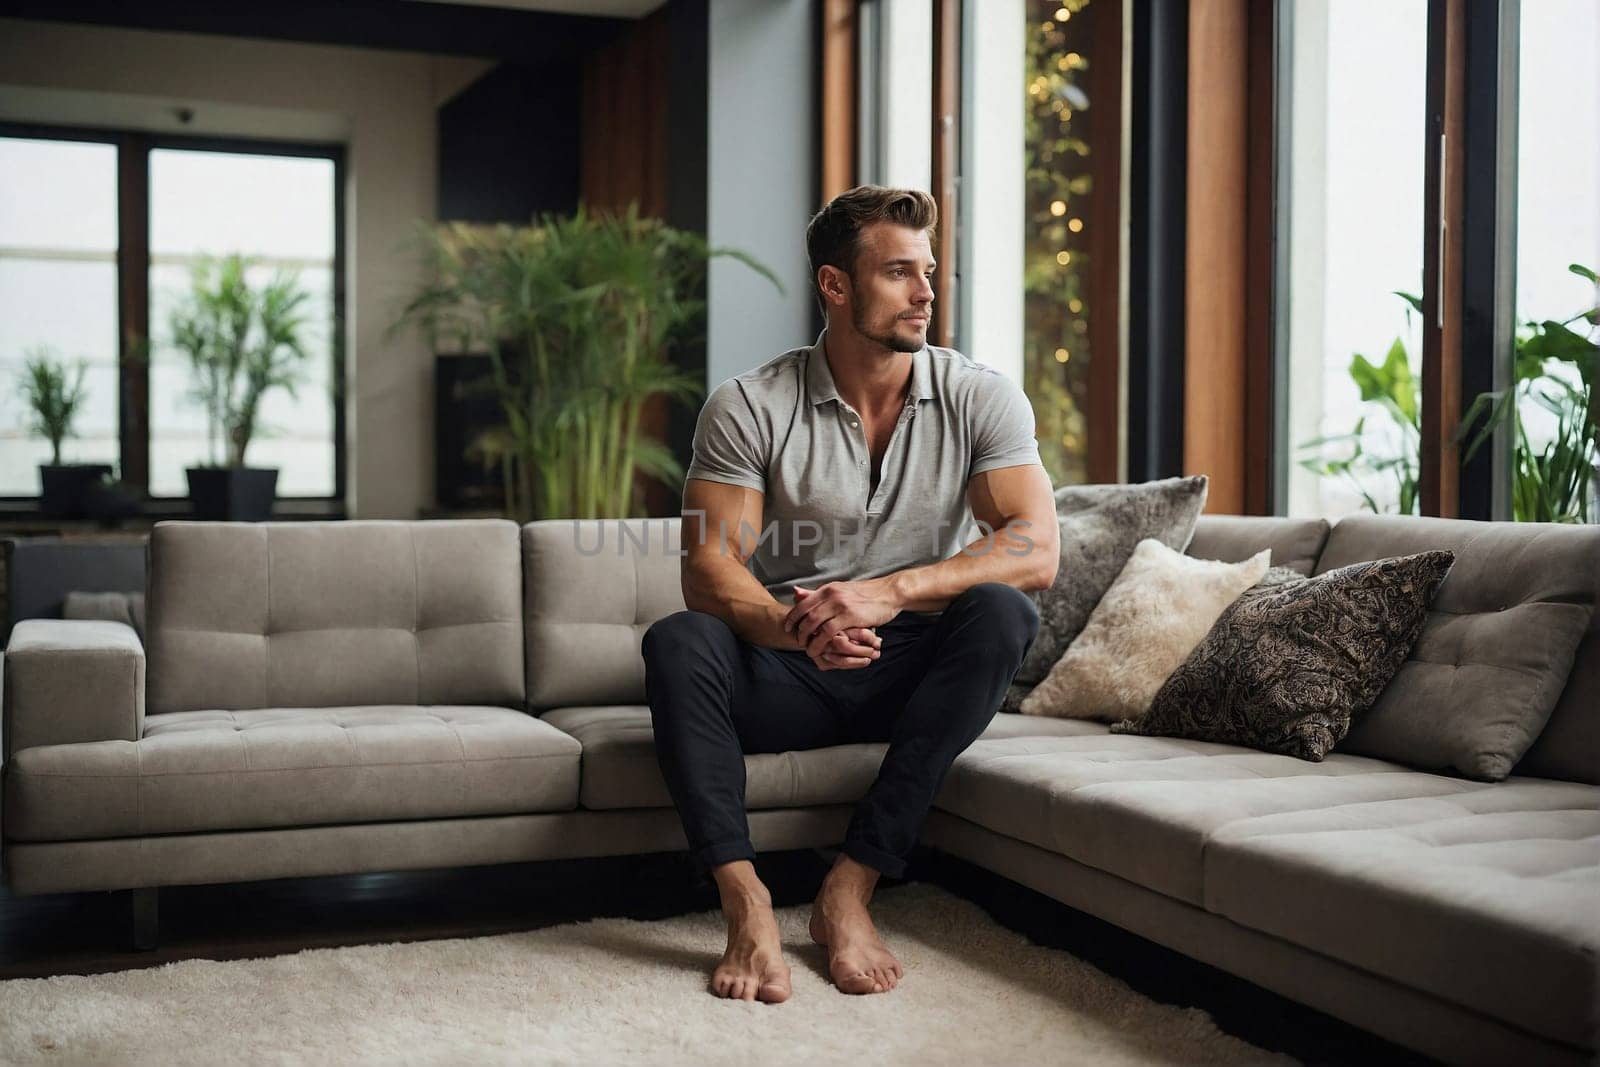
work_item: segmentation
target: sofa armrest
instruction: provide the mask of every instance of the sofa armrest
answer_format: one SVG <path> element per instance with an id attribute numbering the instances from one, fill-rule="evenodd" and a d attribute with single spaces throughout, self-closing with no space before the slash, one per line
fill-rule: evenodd
<path id="1" fill-rule="evenodd" d="M 29 619 L 15 624 L 5 653 L 3 742 L 8 763 L 11 753 L 36 746 L 106 740 L 138 740 L 142 733 L 145 705 L 145 655 L 135 630 L 126 624 L 114 622 L 44 619 Z"/>

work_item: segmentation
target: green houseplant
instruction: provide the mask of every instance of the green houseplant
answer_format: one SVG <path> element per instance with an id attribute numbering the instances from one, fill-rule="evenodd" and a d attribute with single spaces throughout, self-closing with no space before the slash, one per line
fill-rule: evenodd
<path id="1" fill-rule="evenodd" d="M 49 348 L 41 346 L 27 352 L 20 376 L 20 388 L 29 411 L 28 432 L 48 440 L 51 451 L 50 464 L 40 464 L 40 511 L 49 517 L 74 518 L 86 514 L 87 500 L 93 488 L 112 474 L 112 466 L 107 464 L 63 464 L 62 459 L 62 442 L 77 435 L 74 425 L 88 396 L 84 383 L 87 367 L 81 360 L 70 365 L 56 357 Z"/>
<path id="2" fill-rule="evenodd" d="M 621 214 L 595 214 L 581 208 L 572 216 L 544 216 L 528 226 L 453 223 L 421 228 L 422 255 L 431 280 L 410 300 L 394 328 L 412 325 L 429 332 L 435 344 L 487 350 L 492 368 L 491 384 L 505 418 L 505 427 L 478 439 L 471 451 L 501 460 L 508 512 L 513 518 L 622 517 L 634 512 L 636 472 L 679 488 L 683 471 L 668 447 L 641 431 L 645 405 L 658 396 L 687 403 L 703 393 L 701 377 L 683 372 L 669 359 L 672 347 L 686 343 L 703 324 L 705 305 L 701 295 L 710 258 L 729 255 L 783 288 L 771 272 L 740 251 L 709 247 L 702 237 L 641 216 L 632 205 Z"/>
<path id="3" fill-rule="evenodd" d="M 281 387 L 294 396 L 309 356 L 303 339 L 307 324 L 303 305 L 308 297 L 294 272 L 278 271 L 263 285 L 252 287 L 247 276 L 253 261 L 237 254 L 219 258 L 204 257 L 192 267 L 189 289 L 169 315 L 171 344 L 188 359 L 193 385 L 191 397 L 202 405 L 207 415 L 209 463 L 187 468 L 190 490 L 196 518 L 260 521 L 270 517 L 278 471 L 274 468 L 249 468 L 245 463 L 248 446 L 257 433 L 259 408 L 264 394 Z"/>
<path id="4" fill-rule="evenodd" d="M 1300 459 L 1300 466 L 1321 476 L 1341 479 L 1357 491 L 1366 507 L 1375 513 L 1382 511 L 1373 493 L 1373 479 L 1395 483 L 1398 514 L 1416 514 L 1420 501 L 1421 383 L 1413 373 L 1403 338 L 1395 338 L 1381 363 L 1374 363 L 1358 352 L 1353 355 L 1348 373 L 1357 386 L 1366 409 L 1350 432 L 1311 439 L 1300 444 L 1302 451 L 1317 450 L 1318 454 Z M 1348 445 L 1348 452 L 1340 458 L 1329 459 L 1320 454 L 1323 446 L 1331 444 Z M 1413 310 L 1420 310 L 1417 296 L 1397 292 Z"/>
<path id="5" fill-rule="evenodd" d="M 1512 518 L 1517 521 L 1589 522 L 1600 519 L 1591 509 L 1592 487 L 1600 477 L 1600 438 L 1593 401 L 1594 380 L 1600 371 L 1600 346 L 1597 342 L 1599 303 L 1564 320 L 1524 321 L 1515 334 L 1513 384 L 1507 389 L 1483 392 L 1472 400 L 1453 437 L 1466 445 L 1461 460 L 1468 463 L 1502 426 L 1513 431 Z M 1375 476 L 1396 479 L 1400 513 L 1416 513 L 1420 446 L 1420 382 L 1412 374 L 1403 341 L 1396 339 L 1383 364 L 1373 364 L 1357 353 L 1349 370 L 1362 395 L 1399 432 L 1386 435 L 1389 445 L 1374 446 L 1367 432 L 1369 414 L 1362 415 L 1351 432 L 1302 442 L 1301 449 L 1320 448 L 1327 443 L 1348 443 L 1351 449 L 1343 458 L 1308 457 L 1300 465 L 1322 476 L 1342 478 L 1357 489 L 1369 510 L 1380 510 L 1366 480 Z M 1542 408 L 1555 418 L 1551 440 L 1537 447 L 1525 428 L 1522 413 L 1530 407 Z M 1593 269 L 1574 263 L 1568 271 L 1593 283 L 1597 277 Z M 1419 297 L 1397 292 L 1413 310 L 1421 312 Z"/>
<path id="6" fill-rule="evenodd" d="M 1516 521 L 1589 522 L 1600 518 L 1590 511 L 1590 488 L 1600 463 L 1600 434 L 1593 405 L 1593 391 L 1600 358 L 1600 345 L 1596 341 L 1600 303 L 1561 321 L 1525 321 L 1517 331 L 1513 383 L 1509 389 L 1483 392 L 1472 401 L 1455 436 L 1458 442 L 1470 439 L 1462 460 L 1470 460 L 1500 427 L 1510 426 L 1514 434 L 1512 511 Z M 1538 406 L 1556 417 L 1552 440 L 1537 448 L 1530 439 L 1521 414 L 1528 404 Z M 1591 268 L 1572 263 L 1568 270 L 1594 284 L 1597 275 Z"/>

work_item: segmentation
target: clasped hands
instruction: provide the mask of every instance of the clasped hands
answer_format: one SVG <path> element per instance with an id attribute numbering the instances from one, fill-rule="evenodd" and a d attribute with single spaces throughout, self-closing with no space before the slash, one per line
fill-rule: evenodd
<path id="1" fill-rule="evenodd" d="M 895 617 L 900 610 L 885 578 L 859 581 L 829 582 L 815 590 L 794 585 L 795 603 L 784 617 L 784 631 L 798 636 L 807 654 L 820 670 L 860 669 L 879 658 L 882 642 L 874 629 Z"/>

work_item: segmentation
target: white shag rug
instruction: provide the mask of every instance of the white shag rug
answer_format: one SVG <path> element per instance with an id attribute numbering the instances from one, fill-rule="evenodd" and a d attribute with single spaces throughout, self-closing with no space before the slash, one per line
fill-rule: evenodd
<path id="1" fill-rule="evenodd" d="M 781 1006 L 719 1000 L 708 991 L 708 977 L 725 943 L 721 914 L 708 912 L 649 922 L 608 918 L 509 935 L 306 951 L 289 956 L 230 962 L 192 960 L 140 971 L 0 982 L 0 1063 L 115 1064 L 606 1064 L 765 1065 L 857 1062 L 881 1065 L 1004 1063 L 1186 1064 L 1291 1063 L 1219 1031 L 1204 1011 L 1159 1004 L 1068 953 L 1037 946 L 998 925 L 980 908 L 930 885 L 912 884 L 880 893 L 872 906 L 880 931 L 907 971 L 897 989 L 885 994 L 848 997 L 827 983 L 825 953 L 806 937 L 809 904 L 778 911 L 795 993 Z"/>

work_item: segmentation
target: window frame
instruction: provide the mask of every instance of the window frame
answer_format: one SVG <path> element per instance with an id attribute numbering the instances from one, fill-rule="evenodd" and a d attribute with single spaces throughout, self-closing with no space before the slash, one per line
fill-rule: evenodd
<path id="1" fill-rule="evenodd" d="M 273 517 L 344 518 L 348 481 L 347 419 L 346 409 L 348 329 L 346 314 L 346 146 L 342 143 L 230 136 L 174 134 L 98 127 L 0 121 L 0 137 L 114 145 L 117 155 L 118 248 L 116 252 L 118 357 L 118 465 L 123 480 L 140 488 L 140 517 L 151 519 L 188 517 L 192 512 L 188 496 L 152 496 L 149 491 L 149 366 L 135 354 L 149 336 L 149 153 L 155 149 L 325 159 L 332 163 L 334 188 L 333 329 L 331 336 L 335 491 L 327 496 L 276 496 Z M 0 514 L 12 519 L 41 517 L 39 496 L 0 496 Z"/>
<path id="2" fill-rule="evenodd" d="M 1519 0 L 1428 0 L 1422 232 L 1423 266 L 1422 288 L 1421 431 L 1418 514 L 1424 516 L 1493 520 L 1509 519 L 1512 438 L 1503 426 L 1472 461 L 1463 465 L 1456 431 L 1474 395 L 1507 386 L 1512 376 L 1516 253 Z M 1273 225 L 1252 230 L 1250 256 L 1270 264 L 1275 286 L 1267 323 L 1258 324 L 1256 338 L 1271 337 L 1270 378 L 1272 445 L 1263 456 L 1268 467 L 1247 472 L 1270 487 L 1262 514 L 1286 515 L 1289 448 L 1282 433 L 1287 415 L 1287 288 L 1282 284 L 1289 240 L 1285 210 L 1292 194 L 1292 175 L 1281 156 L 1289 110 L 1280 104 L 1271 118 L 1272 207 Z M 1275 90 L 1285 102 L 1292 84 L 1287 42 L 1294 0 L 1251 0 L 1268 4 L 1277 29 L 1253 41 L 1251 63 L 1275 70 Z M 1263 457 L 1252 450 L 1249 461 L 1258 469 Z"/>

